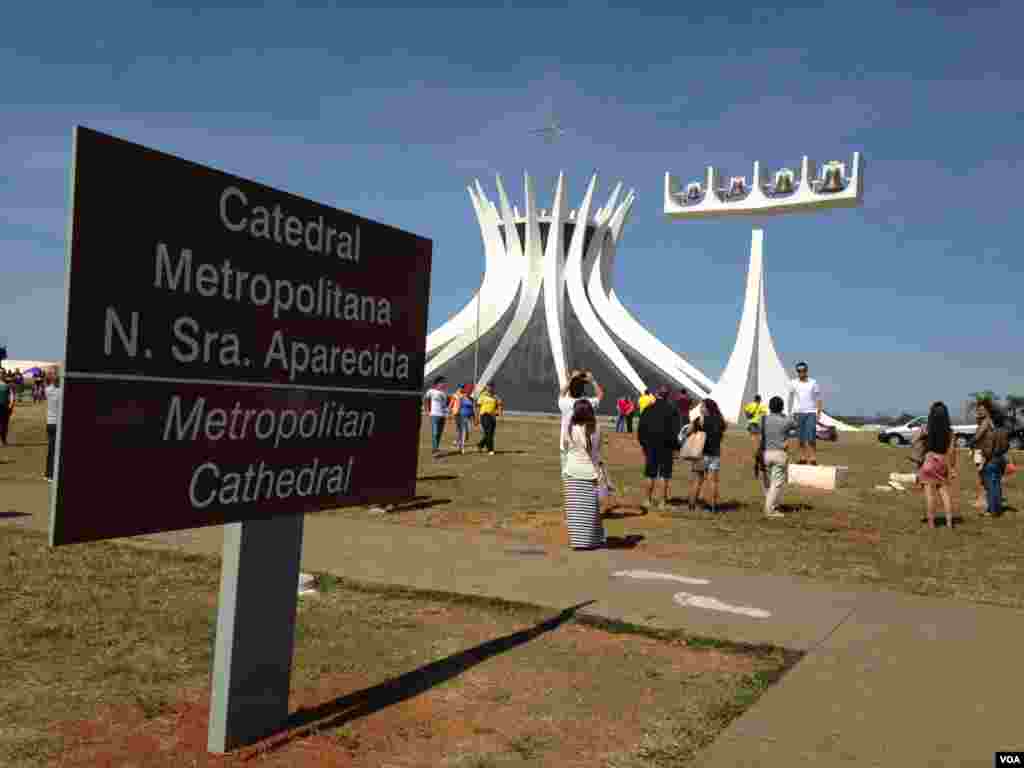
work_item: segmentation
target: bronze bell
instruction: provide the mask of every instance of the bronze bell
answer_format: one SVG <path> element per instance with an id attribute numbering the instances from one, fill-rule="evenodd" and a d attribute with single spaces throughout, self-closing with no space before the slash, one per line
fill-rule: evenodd
<path id="1" fill-rule="evenodd" d="M 686 192 L 686 199 L 689 201 L 695 201 L 701 197 L 702 189 L 700 182 L 694 182 L 687 185 Z"/>
<path id="2" fill-rule="evenodd" d="M 774 191 L 777 193 L 787 194 L 793 191 L 793 173 L 788 169 L 783 169 L 776 173 Z"/>
<path id="3" fill-rule="evenodd" d="M 832 193 L 842 191 L 844 187 L 843 178 L 843 173 L 844 169 L 841 163 L 833 161 L 825 166 L 824 171 L 824 176 L 821 191 Z"/>
<path id="4" fill-rule="evenodd" d="M 728 195 L 731 197 L 742 195 L 746 190 L 744 177 L 732 177 L 730 183 Z"/>

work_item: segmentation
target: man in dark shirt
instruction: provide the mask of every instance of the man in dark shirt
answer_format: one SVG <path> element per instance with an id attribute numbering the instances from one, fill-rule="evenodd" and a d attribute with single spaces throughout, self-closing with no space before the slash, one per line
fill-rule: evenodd
<path id="1" fill-rule="evenodd" d="M 653 506 L 656 481 L 661 478 L 663 487 L 663 493 L 659 508 L 664 509 L 668 506 L 673 465 L 674 454 L 679 448 L 678 436 L 682 425 L 679 408 L 669 400 L 669 387 L 663 386 L 658 388 L 655 401 L 642 412 L 638 428 L 638 439 L 645 455 L 645 467 L 644 474 L 648 481 L 648 504 Z"/>

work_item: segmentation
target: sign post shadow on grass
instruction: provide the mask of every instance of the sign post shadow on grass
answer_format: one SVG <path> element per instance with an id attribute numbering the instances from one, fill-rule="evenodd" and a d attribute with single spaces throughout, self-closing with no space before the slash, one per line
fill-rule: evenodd
<path id="1" fill-rule="evenodd" d="M 429 240 L 265 186 L 81 127 L 74 130 L 67 260 L 65 365 L 51 501 L 50 540 L 53 546 L 216 525 L 224 526 L 224 547 L 212 681 L 209 750 L 221 753 L 253 742 L 280 729 L 287 721 L 304 513 L 356 504 L 395 503 L 415 496 L 431 253 Z M 115 484 L 120 496 L 134 502 L 106 507 L 93 503 Z"/>

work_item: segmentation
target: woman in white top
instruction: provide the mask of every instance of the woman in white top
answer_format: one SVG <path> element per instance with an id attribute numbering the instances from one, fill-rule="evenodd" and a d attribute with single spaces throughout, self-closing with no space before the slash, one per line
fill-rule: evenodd
<path id="1" fill-rule="evenodd" d="M 600 461 L 600 434 L 592 404 L 587 400 L 580 400 L 575 403 L 568 429 L 563 438 L 564 461 L 563 466 L 563 481 L 566 517 L 570 546 L 575 550 L 599 548 L 605 544 L 605 534 L 600 516 L 598 496 L 598 484 Z"/>
<path id="2" fill-rule="evenodd" d="M 47 407 L 47 417 L 46 428 L 48 444 L 45 472 L 45 476 L 50 483 L 53 478 L 54 462 L 58 415 L 60 411 L 60 406 L 62 393 L 59 376 L 57 369 L 51 368 L 46 371 L 46 380 L 45 395 Z"/>

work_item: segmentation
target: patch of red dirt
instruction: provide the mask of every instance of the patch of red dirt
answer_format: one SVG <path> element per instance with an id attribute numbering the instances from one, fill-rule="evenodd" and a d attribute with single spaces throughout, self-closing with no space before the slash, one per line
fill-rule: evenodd
<path id="1" fill-rule="evenodd" d="M 137 707 L 103 710 L 93 720 L 68 722 L 58 726 L 66 746 L 59 765 L 71 768 L 154 768 L 238 768 L 252 764 L 272 768 L 319 766 L 335 768 L 378 768 L 384 765 L 424 768 L 441 765 L 460 755 L 511 752 L 513 740 L 524 735 L 541 740 L 541 764 L 548 766 L 590 766 L 602 764 L 604 756 L 638 744 L 654 711 L 671 703 L 649 686 L 621 679 L 614 673 L 594 676 L 595 669 L 620 670 L 626 651 L 663 670 L 747 674 L 755 669 L 754 659 L 710 649 L 696 650 L 636 636 L 614 635 L 581 625 L 567 624 L 536 639 L 538 653 L 554 652 L 561 659 L 566 651 L 589 661 L 581 665 L 545 664 L 544 657 L 532 663 L 512 654 L 494 656 L 484 665 L 468 668 L 449 681 L 402 700 L 402 689 L 373 688 L 374 681 L 359 673 L 341 673 L 322 677 L 315 686 L 292 692 L 290 707 L 296 717 L 307 716 L 305 725 L 225 756 L 206 753 L 210 691 L 192 688 L 165 714 L 147 721 Z M 467 648 L 509 632 L 509 626 L 487 621 L 460 623 L 458 607 L 440 611 L 423 611 L 422 618 L 459 625 L 458 644 Z"/>
<path id="2" fill-rule="evenodd" d="M 851 529 L 844 532 L 843 537 L 850 541 L 877 545 L 881 543 L 881 532 L 877 530 Z"/>

